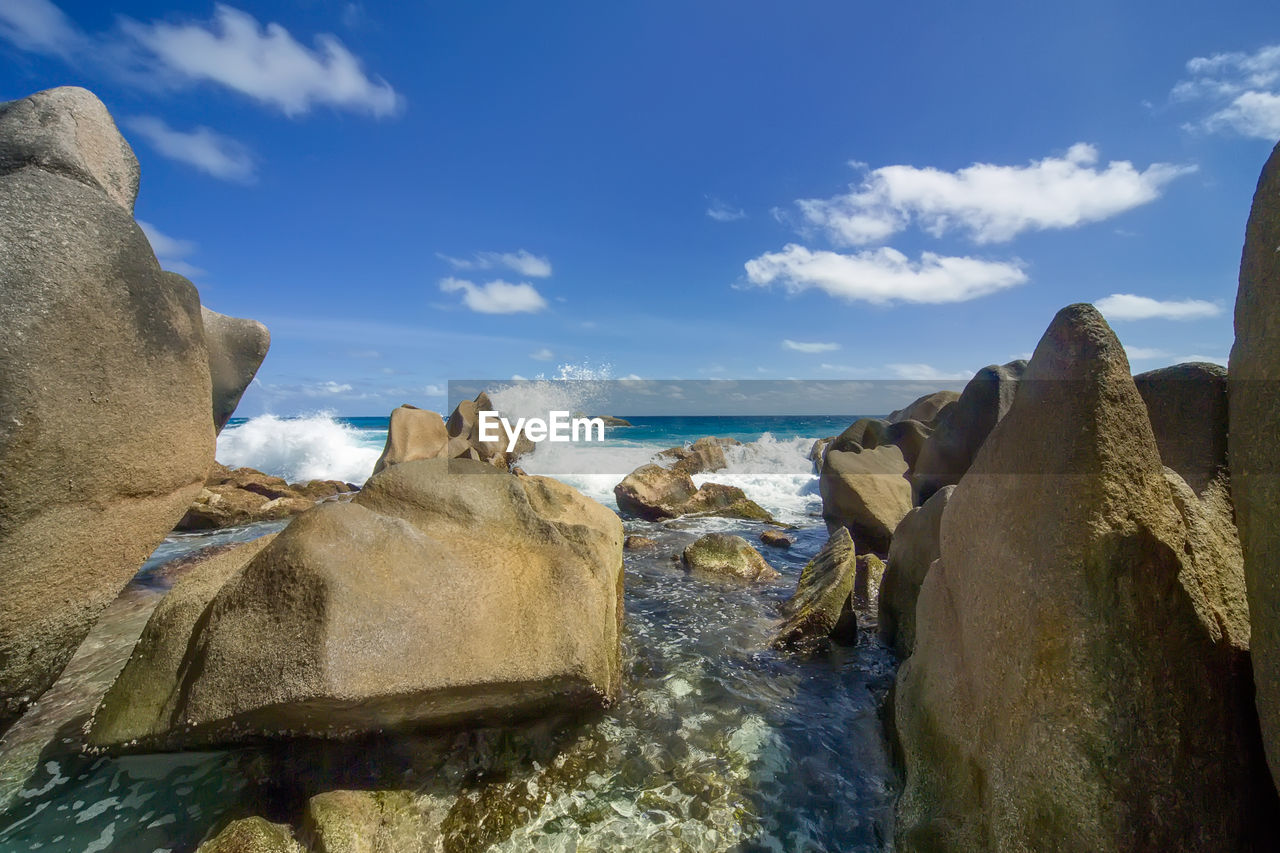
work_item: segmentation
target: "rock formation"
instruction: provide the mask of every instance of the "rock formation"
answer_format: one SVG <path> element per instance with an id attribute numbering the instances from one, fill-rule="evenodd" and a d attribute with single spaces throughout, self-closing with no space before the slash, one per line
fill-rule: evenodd
<path id="1" fill-rule="evenodd" d="M 96 618 L 176 523 L 199 492 L 213 459 L 214 429 L 210 414 L 211 386 L 198 294 L 184 279 L 164 274 L 132 213 L 139 177 L 138 162 L 101 102 L 88 91 L 68 86 L 0 105 L 0 477 L 0 579 L 5 591 L 0 613 L 0 732 L 54 681 Z"/>
<path id="2" fill-rule="evenodd" d="M 838 527 L 822 549 L 803 569 L 794 594 L 783 606 L 784 619 L 771 644 L 778 648 L 811 649 L 829 640 L 846 644 L 855 643 L 857 638 L 857 619 L 852 607 L 851 598 L 855 584 L 857 564 L 854 544 L 846 528 Z"/>
<path id="3" fill-rule="evenodd" d="M 849 529 L 855 542 L 867 549 L 881 553 L 887 552 L 893 530 L 911 508 L 911 489 L 904 477 L 907 467 L 901 451 L 895 445 L 883 445 L 870 449 L 843 451 L 827 448 L 820 474 L 819 485 L 823 508 L 822 513 L 830 531 L 841 525 Z"/>
<path id="4" fill-rule="evenodd" d="M 920 588 L 931 565 L 939 556 L 941 518 L 955 486 L 948 486 L 936 492 L 920 507 L 912 509 L 902 520 L 894 532 L 878 597 L 878 629 L 881 640 L 894 649 L 900 658 L 909 657 L 914 649 L 916 604 Z"/>
<path id="5" fill-rule="evenodd" d="M 385 447 L 372 472 L 376 475 L 387 466 L 415 460 L 439 458 L 447 453 L 450 437 L 443 419 L 439 414 L 406 404 L 398 407 L 391 412 Z"/>
<path id="6" fill-rule="evenodd" d="M 613 489 L 620 511 L 648 520 L 660 520 L 689 515 L 707 515 L 765 521 L 772 521 L 772 516 L 736 487 L 707 482 L 697 488 L 687 473 L 650 463 L 632 472 Z"/>
<path id="7" fill-rule="evenodd" d="M 925 424 L 931 424 L 946 407 L 959 400 L 961 395 L 957 392 L 949 390 L 942 390 L 925 395 L 917 399 L 907 406 L 888 415 L 887 420 L 891 423 L 912 420 Z"/>
<path id="8" fill-rule="evenodd" d="M 741 442 L 731 438 L 701 437 L 687 447 L 675 447 L 659 452 L 658 457 L 667 460 L 672 460 L 671 469 L 691 475 L 722 470 L 729 466 L 723 448 L 731 446 L 740 446 Z"/>
<path id="9" fill-rule="evenodd" d="M 688 570 L 702 572 L 724 577 L 731 577 L 754 582 L 773 580 L 780 576 L 743 537 L 711 532 L 703 536 L 685 548 L 681 560 Z"/>
<path id="10" fill-rule="evenodd" d="M 232 469 L 215 463 L 201 491 L 176 526 L 179 531 L 210 530 L 259 522 L 286 519 L 312 508 L 317 501 L 358 490 L 358 486 L 338 481 L 316 480 L 305 483 L 289 484 L 284 480 L 247 467 Z"/>
<path id="11" fill-rule="evenodd" d="M 270 334 L 266 327 L 258 321 L 227 316 L 202 307 L 202 321 L 208 353 L 212 395 L 212 410 L 215 430 L 220 432 L 234 412 L 244 392 L 254 378 L 270 347 Z M 165 274 L 186 281 L 174 273 Z"/>
<path id="12" fill-rule="evenodd" d="M 1213 479 L 1223 473 L 1227 464 L 1228 403 L 1227 394 L 1227 370 L 1219 365 L 1208 363 L 1187 363 L 1146 372 L 1134 377 L 1135 384 L 1145 403 L 1163 463 L 1178 473 L 1196 493 L 1202 493 Z"/>

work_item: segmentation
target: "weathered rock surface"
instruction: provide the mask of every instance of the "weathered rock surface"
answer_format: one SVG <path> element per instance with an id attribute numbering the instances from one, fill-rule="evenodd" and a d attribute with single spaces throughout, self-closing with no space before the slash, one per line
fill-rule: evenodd
<path id="1" fill-rule="evenodd" d="M 183 748 L 261 736 L 342 737 L 397 727 L 496 723 L 553 711 L 575 711 L 610 704 L 618 694 L 621 676 L 619 634 L 622 615 L 622 526 L 615 514 L 555 480 L 504 474 L 481 462 L 437 459 L 395 464 L 371 479 L 352 503 L 327 503 L 301 516 L 217 590 L 190 633 L 153 618 L 129 663 L 99 709 L 89 740 L 98 747 Z M 170 662 L 181 660 L 176 678 Z"/>
<path id="2" fill-rule="evenodd" d="M 916 604 L 920 588 L 931 565 L 940 555 L 940 526 L 943 513 L 955 486 L 947 486 L 934 493 L 922 507 L 913 508 L 903 519 L 894 532 L 878 597 L 878 631 L 882 641 L 893 648 L 900 658 L 905 659 L 914 650 Z"/>
<path id="3" fill-rule="evenodd" d="M 377 474 L 387 466 L 415 460 L 438 458 L 447 454 L 450 437 L 442 417 L 437 413 L 405 404 L 392 411 L 389 421 L 387 440 L 382 453 L 375 465 L 372 473 Z"/>
<path id="4" fill-rule="evenodd" d="M 1280 432 L 1280 255 L 1276 251 L 1280 244 L 1280 146 L 1276 147 L 1262 172 L 1247 225 L 1235 312 L 1236 339 L 1231 352 L 1229 372 L 1229 448 L 1231 488 L 1244 556 L 1252 630 L 1252 661 L 1257 691 L 1257 704 L 1271 772 L 1280 785 L 1280 523 L 1280 468 L 1275 445 Z"/>
<path id="5" fill-rule="evenodd" d="M 300 835 L 313 853 L 410 853 L 433 850 L 443 843 L 437 824 L 420 813 L 412 792 L 400 790 L 358 791 L 337 789 L 310 797 Z"/>
<path id="6" fill-rule="evenodd" d="M 810 648 L 829 640 L 848 644 L 857 643 L 857 620 L 851 605 L 857 570 L 855 546 L 847 530 L 841 526 L 832 533 L 824 547 L 803 569 L 794 595 L 785 604 L 783 610 L 785 618 L 771 644 L 779 648 Z"/>
<path id="7" fill-rule="evenodd" d="M 1026 368 L 1026 361 L 1016 360 L 1000 366 L 992 365 L 981 369 L 966 386 L 958 400 L 946 407 L 946 411 L 937 418 L 933 432 L 923 444 L 911 472 L 912 506 L 920 506 L 935 492 L 945 486 L 956 484 L 969 468 L 978 451 L 995 425 L 1011 405 L 1019 380 Z"/>
<path id="8" fill-rule="evenodd" d="M 651 538 L 634 534 L 626 536 L 624 540 L 624 550 L 655 550 L 659 547 L 657 541 Z"/>
<path id="9" fill-rule="evenodd" d="M 1036 350 L 1013 402 L 952 494 L 941 520 L 941 556 L 927 572 L 917 603 L 915 651 L 899 670 L 894 708 L 907 774 L 897 825 L 898 849 L 1069 850 L 1250 850 L 1258 812 L 1256 724 L 1249 699 L 1248 624 L 1240 566 L 1204 541 L 1205 525 L 1187 517 L 1165 471 L 1123 349 L 1095 308 L 1077 304 L 1058 313 Z M 1183 505 L 1195 498 L 1183 484 Z"/>
<path id="10" fill-rule="evenodd" d="M 446 429 L 449 439 L 446 452 L 449 458 L 479 459 L 504 470 L 520 456 L 533 450 L 535 444 L 522 433 L 511 451 L 507 450 L 510 440 L 510 433 L 498 422 L 496 432 L 499 438 L 495 441 L 482 441 L 480 436 L 479 411 L 497 411 L 493 403 L 485 392 L 480 392 L 473 401 L 461 401 L 446 421 Z"/>
<path id="11" fill-rule="evenodd" d="M 182 531 L 210 530 L 259 522 L 287 519 L 311 509 L 318 500 L 358 490 L 356 486 L 338 481 L 314 480 L 306 483 L 290 484 L 283 479 L 246 467 L 231 469 L 216 463 L 201 491 L 175 528 Z"/>
<path id="12" fill-rule="evenodd" d="M 881 419 L 863 418 L 856 421 L 832 440 L 827 449 L 845 452 L 857 452 L 864 449 L 874 449 L 885 443 L 885 434 L 890 422 Z"/>
<path id="13" fill-rule="evenodd" d="M 1227 465 L 1228 405 L 1226 368 L 1210 363 L 1186 363 L 1138 374 L 1134 378 L 1135 384 L 1145 403 L 1163 463 L 1175 471 L 1198 493 L 1204 492 L 1211 481 L 1223 473 Z"/>
<path id="14" fill-rule="evenodd" d="M 621 512 L 648 520 L 658 520 L 675 518 L 685 515 L 710 515 L 766 521 L 773 520 L 769 513 L 749 499 L 739 488 L 715 483 L 706 483 L 696 488 L 688 473 L 649 463 L 633 471 L 614 488 L 615 499 Z"/>
<path id="15" fill-rule="evenodd" d="M 864 554 L 858 556 L 852 600 L 854 607 L 861 609 L 868 609 L 877 601 L 886 566 L 883 560 L 874 554 Z"/>
<path id="16" fill-rule="evenodd" d="M 174 525 L 200 490 L 214 451 L 209 368 L 196 290 L 164 274 L 131 212 L 138 182 L 138 163 L 101 103 L 86 90 L 61 87 L 0 106 L 0 484 L 0 581 L 5 591 L 0 613 L 0 732 L 53 682 L 95 620 Z"/>
<path id="17" fill-rule="evenodd" d="M 911 508 L 911 488 L 904 477 L 907 467 L 901 451 L 895 445 L 883 445 L 870 450 L 852 451 L 827 450 L 818 482 L 823 505 L 822 513 L 829 530 L 841 525 L 849 529 L 855 541 L 864 547 L 880 553 L 887 553 L 893 530 Z"/>
<path id="18" fill-rule="evenodd" d="M 743 537 L 719 533 L 705 534 L 684 549 L 681 559 L 686 569 L 727 577 L 732 577 L 754 582 L 773 580 L 780 576 Z"/>
<path id="19" fill-rule="evenodd" d="M 729 466 L 723 448 L 731 446 L 740 446 L 741 442 L 731 438 L 703 437 L 693 442 L 690 446 L 669 448 L 657 454 L 660 458 L 672 460 L 671 469 L 689 474 L 707 473 L 722 470 Z"/>
<path id="20" fill-rule="evenodd" d="M 305 849 L 293 837 L 291 828 L 287 825 L 274 824 L 260 817 L 254 816 L 233 821 L 213 838 L 200 845 L 196 853 L 306 853 Z"/>
<path id="21" fill-rule="evenodd" d="M 233 414 L 244 392 L 252 381 L 266 355 L 270 345 L 270 333 L 263 324 L 255 320 L 231 317 L 202 307 L 202 321 L 208 353 L 212 396 L 212 408 L 215 430 L 220 432 Z M 173 273 L 166 273 L 171 276 L 182 278 Z"/>
<path id="22" fill-rule="evenodd" d="M 930 393 L 921 397 L 902 409 L 893 412 L 887 416 L 887 420 L 891 423 L 909 420 L 919 421 L 923 424 L 929 424 L 935 420 L 940 412 L 951 403 L 958 401 L 961 395 L 957 392 L 949 390 L 943 390 Z"/>
<path id="23" fill-rule="evenodd" d="M 777 530 L 763 530 L 759 537 L 762 544 L 772 547 L 783 548 L 789 548 L 794 544 L 795 540 L 791 537 Z"/>

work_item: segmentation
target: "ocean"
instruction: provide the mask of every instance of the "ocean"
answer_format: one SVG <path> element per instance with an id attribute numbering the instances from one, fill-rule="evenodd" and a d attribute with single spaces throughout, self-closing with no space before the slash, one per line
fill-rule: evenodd
<path id="1" fill-rule="evenodd" d="M 792 529 L 797 542 L 789 550 L 758 548 L 782 578 L 754 587 L 688 575 L 673 555 L 710 529 L 736 533 L 758 544 L 760 524 L 726 519 L 684 519 L 663 523 L 626 520 L 627 531 L 657 539 L 659 550 L 625 554 L 624 698 L 617 707 L 586 721 L 550 721 L 519 730 L 385 738 L 374 745 L 298 744 L 179 754 L 92 758 L 78 752 L 78 728 L 122 662 L 166 583 L 162 566 L 203 545 L 247 539 L 283 527 L 283 522 L 204 534 L 172 535 L 95 629 L 33 719 L 9 734 L 0 784 L 0 853 L 23 850 L 188 851 L 231 818 L 254 814 L 295 823 L 306 796 L 336 788 L 408 788 L 447 817 L 442 849 L 519 851 L 656 850 L 722 851 L 882 850 L 892 837 L 892 803 L 898 787 L 880 713 L 897 664 L 866 621 L 857 646 L 806 657 L 775 651 L 767 645 L 801 569 L 826 541 L 815 474 L 807 455 L 814 439 L 839 433 L 857 417 L 839 416 L 634 417 L 632 427 L 610 427 L 603 443 L 573 447 L 544 443 L 518 463 L 529 473 L 554 475 L 614 509 L 612 486 L 660 450 L 712 434 L 744 442 L 727 451 L 728 469 L 694 478 L 738 486 Z M 344 418 L 318 414 L 294 419 L 268 415 L 232 421 L 219 438 L 219 462 L 249 466 L 296 481 L 325 478 L 363 483 L 382 449 L 389 424 L 386 417 Z"/>

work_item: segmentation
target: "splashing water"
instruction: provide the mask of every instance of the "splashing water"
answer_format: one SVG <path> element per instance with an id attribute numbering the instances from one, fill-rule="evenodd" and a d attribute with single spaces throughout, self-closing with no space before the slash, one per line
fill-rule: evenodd
<path id="1" fill-rule="evenodd" d="M 248 466 L 293 482 L 303 482 L 315 479 L 330 479 L 359 484 L 368 479 L 379 456 L 386 436 L 386 430 L 362 430 L 337 420 L 327 412 L 298 418 L 282 418 L 272 415 L 255 417 L 242 424 L 227 427 L 218 438 L 217 457 L 221 463 L 234 467 Z"/>

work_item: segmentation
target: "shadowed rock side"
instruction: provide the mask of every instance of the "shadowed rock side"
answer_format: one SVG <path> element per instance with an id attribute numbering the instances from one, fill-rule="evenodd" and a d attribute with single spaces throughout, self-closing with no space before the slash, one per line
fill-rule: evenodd
<path id="1" fill-rule="evenodd" d="M 1229 362 L 1229 449 L 1231 488 L 1244 556 L 1252 629 L 1252 661 L 1257 690 L 1257 705 L 1272 775 L 1280 783 L 1280 465 L 1275 444 L 1280 432 L 1280 252 L 1280 146 L 1276 147 L 1262 172 L 1247 225 L 1235 312 L 1235 341 Z"/>
<path id="2" fill-rule="evenodd" d="M 1122 347 L 1094 308 L 1077 304 L 1058 313 L 1037 348 L 1011 406 L 953 493 L 941 519 L 941 556 L 928 571 L 916 606 L 916 651 L 900 668 L 894 707 L 907 773 L 897 827 L 899 850 L 1035 850 L 1240 850 L 1252 847 L 1260 797 L 1275 815 L 1274 793 L 1257 786 L 1260 758 L 1250 697 L 1247 620 L 1241 566 L 1210 536 L 1186 484 L 1171 487 Z"/>
<path id="3" fill-rule="evenodd" d="M 1210 482 L 1224 472 L 1227 464 L 1228 405 L 1226 368 L 1210 363 L 1186 363 L 1138 374 L 1134 378 L 1135 384 L 1144 401 L 1163 463 L 1178 473 L 1197 494 L 1204 492 Z"/>
<path id="4" fill-rule="evenodd" d="M 784 620 L 772 642 L 775 648 L 810 649 L 828 640 L 851 645 L 857 641 L 857 620 L 851 601 L 856 579 L 857 563 L 854 544 L 847 530 L 841 526 L 832 534 L 822 549 L 803 569 L 795 593 L 783 606 Z"/>
<path id="5" fill-rule="evenodd" d="M 888 415 L 887 420 L 891 423 L 912 420 L 927 424 L 931 424 L 948 405 L 959 400 L 961 393 L 949 390 L 942 390 L 925 395 L 914 401 L 903 409 L 895 411 Z"/>
<path id="6" fill-rule="evenodd" d="M 988 435 L 1010 406 L 1026 365 L 1026 361 L 1016 360 L 1000 366 L 992 365 L 981 369 L 965 387 L 958 400 L 952 403 L 938 416 L 932 433 L 923 444 L 911 470 L 912 506 L 920 506 L 935 492 L 945 486 L 956 484 L 968 469 Z"/>
<path id="7" fill-rule="evenodd" d="M 164 274 L 131 212 L 138 181 L 138 163 L 98 98 L 83 89 L 61 87 L 0 106 L 0 484 L 0 583 L 5 591 L 0 611 L 0 732 L 55 680 L 101 610 L 111 601 L 179 519 L 200 490 L 214 450 L 209 369 L 197 292 L 184 280 Z"/>
<path id="8" fill-rule="evenodd" d="M 233 414 L 244 392 L 252 381 L 270 346 L 270 335 L 265 325 L 255 320 L 232 317 L 202 307 L 203 329 L 208 350 L 209 366 L 212 389 L 212 407 L 215 430 L 220 432 Z M 165 274 L 186 281 L 173 272 Z"/>
<path id="9" fill-rule="evenodd" d="M 406 404 L 396 408 L 390 415 L 387 439 L 382 453 L 374 467 L 373 473 L 377 474 L 388 466 L 416 460 L 437 458 L 446 455 L 450 438 L 443 419 L 439 414 Z"/>
<path id="10" fill-rule="evenodd" d="M 681 555 L 683 564 L 687 570 L 757 582 L 776 579 L 780 576 L 743 537 L 712 532 L 701 537 L 686 547 Z"/>
<path id="11" fill-rule="evenodd" d="M 939 557 L 941 518 L 955 486 L 947 486 L 935 493 L 920 507 L 912 509 L 903 519 L 894 532 L 878 599 L 878 631 L 882 641 L 893 648 L 900 658 L 909 657 L 914 649 L 916 604 L 920 588 L 931 565 Z"/>
<path id="12" fill-rule="evenodd" d="M 508 475 L 476 461 L 436 459 L 396 464 L 371 479 L 353 502 L 324 504 L 304 514 L 220 587 L 209 569 L 184 582 L 183 624 L 154 617 L 120 678 L 103 700 L 89 738 L 98 747 L 183 748 L 263 736 L 343 737 L 392 727 L 503 723 L 532 714 L 606 706 L 619 695 L 623 528 L 615 514 L 553 479 Z M 219 587 L 190 630 L 185 625 L 202 594 Z"/>
<path id="13" fill-rule="evenodd" d="M 895 445 L 888 444 L 868 449 L 842 451 L 828 447 L 819 476 L 819 489 L 822 500 L 822 512 L 829 531 L 841 526 L 849 529 L 855 542 L 866 549 L 885 554 L 888 550 L 893 530 L 911 508 L 911 489 L 904 476 L 908 468 L 901 451 Z"/>

